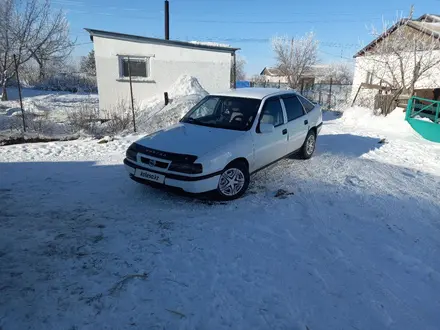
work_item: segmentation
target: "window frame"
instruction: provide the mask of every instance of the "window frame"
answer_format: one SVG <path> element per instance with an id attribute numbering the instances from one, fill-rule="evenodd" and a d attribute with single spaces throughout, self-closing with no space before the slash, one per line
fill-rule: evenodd
<path id="1" fill-rule="evenodd" d="M 315 109 L 316 105 L 305 97 L 301 95 L 297 95 L 298 98 L 303 106 L 303 108 L 306 113 L 307 114 Z M 313 108 L 309 111 L 306 109 L 305 102 L 308 102 L 312 107 Z"/>
<path id="2" fill-rule="evenodd" d="M 280 104 L 281 109 L 283 117 L 283 123 L 273 127 L 276 128 L 285 125 L 287 121 L 286 112 L 284 107 L 284 103 L 281 102 L 281 98 L 278 94 L 277 96 L 273 96 L 266 99 L 264 101 L 261 106 L 261 110 L 259 116 L 256 128 L 256 133 L 261 134 L 260 128 L 261 120 L 263 116 L 264 112 L 264 108 L 267 102 L 269 101 L 278 100 L 278 101 Z"/>
<path id="3" fill-rule="evenodd" d="M 281 96 L 282 103 L 284 107 L 286 115 L 287 123 L 289 123 L 296 120 L 301 118 L 307 115 L 308 112 L 305 109 L 305 108 L 297 94 L 285 94 Z M 288 111 L 285 103 L 284 102 L 284 98 L 288 99 L 289 98 L 296 98 L 301 106 L 302 110 L 303 110 L 303 114 L 300 116 L 290 120 L 288 118 Z"/>
<path id="4" fill-rule="evenodd" d="M 151 63 L 151 58 L 155 56 L 151 55 L 130 55 L 120 54 L 119 56 L 118 54 L 119 75 L 118 79 L 121 80 L 128 80 L 130 79 L 128 75 L 124 77 L 124 65 L 123 61 L 126 60 L 141 60 L 145 62 L 146 68 L 146 76 L 132 76 L 132 81 L 140 80 L 138 81 L 147 80 L 152 80 Z"/>

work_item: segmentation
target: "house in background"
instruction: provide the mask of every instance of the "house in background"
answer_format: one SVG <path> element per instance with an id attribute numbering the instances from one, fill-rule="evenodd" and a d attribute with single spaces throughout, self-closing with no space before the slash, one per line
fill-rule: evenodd
<path id="1" fill-rule="evenodd" d="M 356 60 L 354 79 L 352 89 L 352 100 L 355 100 L 363 88 L 367 89 L 364 92 L 371 101 L 371 104 L 375 103 L 375 108 L 379 107 L 382 102 L 378 102 L 378 96 L 382 91 L 386 91 L 386 87 L 382 86 L 379 77 L 388 73 L 384 63 L 382 66 L 377 63 L 385 62 L 376 55 L 371 53 L 385 38 L 389 38 L 399 29 L 407 29 L 402 32 L 412 34 L 416 33 L 431 36 L 438 40 L 438 49 L 433 51 L 433 57 L 437 57 L 440 61 L 440 15 L 434 15 L 426 14 L 414 20 L 403 19 L 396 23 L 383 34 L 371 42 L 357 53 L 354 57 Z M 425 78 L 416 82 L 415 89 L 415 95 L 426 98 L 432 98 L 434 89 L 440 87 L 440 63 L 437 67 L 433 67 L 430 71 L 425 74 Z M 401 101 L 393 106 L 405 106 L 408 96 L 401 96 Z M 406 74 L 411 78 L 414 65 L 408 68 Z M 393 54 L 386 54 L 387 58 Z"/>
<path id="2" fill-rule="evenodd" d="M 115 109 L 121 101 L 130 101 L 129 66 L 131 71 L 134 100 L 138 103 L 149 99 L 154 96 L 163 94 L 181 75 L 186 74 L 196 77 L 204 88 L 209 92 L 219 91 L 228 89 L 235 83 L 235 52 L 240 49 L 228 47 L 198 43 L 165 40 L 91 29 L 87 29 L 94 44 L 99 102 L 100 108 L 108 110 Z"/>
<path id="3" fill-rule="evenodd" d="M 325 70 L 328 69 L 328 65 L 314 65 L 305 70 L 305 71 L 301 77 L 300 82 L 301 90 L 312 90 L 315 84 L 330 84 L 326 79 L 326 74 Z M 284 87 L 288 87 L 288 80 L 286 76 L 277 68 L 265 67 L 261 72 L 258 78 L 259 83 L 265 84 L 269 87 L 277 86 Z"/>

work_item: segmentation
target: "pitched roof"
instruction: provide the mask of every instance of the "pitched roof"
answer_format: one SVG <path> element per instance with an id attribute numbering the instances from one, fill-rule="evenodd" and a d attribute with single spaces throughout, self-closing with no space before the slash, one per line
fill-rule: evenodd
<path id="1" fill-rule="evenodd" d="M 313 77 L 322 74 L 322 70 L 328 69 L 329 66 L 324 64 L 325 65 L 313 65 L 308 68 L 304 71 L 303 76 L 308 76 Z M 261 71 L 260 75 L 264 75 L 271 76 L 279 77 L 286 76 L 277 68 L 266 67 Z"/>
<path id="2" fill-rule="evenodd" d="M 415 20 L 402 19 L 396 23 L 381 35 L 375 39 L 362 49 L 354 55 L 354 58 L 365 54 L 369 50 L 373 48 L 376 44 L 394 32 L 398 28 L 403 25 L 406 25 L 428 35 L 431 35 L 440 40 L 440 15 L 425 14 Z"/>
<path id="3" fill-rule="evenodd" d="M 283 76 L 282 72 L 277 68 L 266 67 L 261 71 L 260 75 L 277 76 Z"/>
<path id="4" fill-rule="evenodd" d="M 188 48 L 197 49 L 208 50 L 220 52 L 226 52 L 233 53 L 241 48 L 235 48 L 223 46 L 215 45 L 208 45 L 204 43 L 185 42 L 181 41 L 160 39 L 134 35 L 132 35 L 114 32 L 85 28 L 86 31 L 89 32 L 92 42 L 94 36 L 112 39 L 129 41 L 143 43 L 148 43 L 166 45 Z"/>

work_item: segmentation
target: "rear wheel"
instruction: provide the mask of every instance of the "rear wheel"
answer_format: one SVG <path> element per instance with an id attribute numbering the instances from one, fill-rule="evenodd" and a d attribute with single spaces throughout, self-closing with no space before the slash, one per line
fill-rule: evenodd
<path id="1" fill-rule="evenodd" d="M 316 135 L 314 130 L 310 130 L 301 149 L 300 155 L 301 154 L 302 159 L 307 159 L 311 158 L 315 150 L 316 144 Z"/>
<path id="2" fill-rule="evenodd" d="M 248 187 L 250 182 L 250 177 L 248 168 L 244 162 L 237 161 L 232 163 L 225 168 L 220 176 L 220 177 L 217 189 L 217 193 L 221 199 L 226 200 L 232 200 L 240 197 L 244 194 Z"/>

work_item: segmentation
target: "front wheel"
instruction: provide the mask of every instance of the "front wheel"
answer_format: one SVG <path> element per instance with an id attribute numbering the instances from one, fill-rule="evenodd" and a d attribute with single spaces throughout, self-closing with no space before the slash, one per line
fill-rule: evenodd
<path id="1" fill-rule="evenodd" d="M 244 194 L 248 187 L 250 182 L 250 177 L 248 168 L 244 162 L 233 162 L 225 168 L 220 176 L 219 183 L 218 182 L 217 192 L 220 198 L 224 200 L 231 200 L 236 199 L 240 197 Z"/>
<path id="2" fill-rule="evenodd" d="M 303 159 L 307 159 L 311 158 L 315 150 L 316 144 L 316 135 L 314 131 L 310 130 L 301 149 L 301 150 L 300 154 Z"/>

